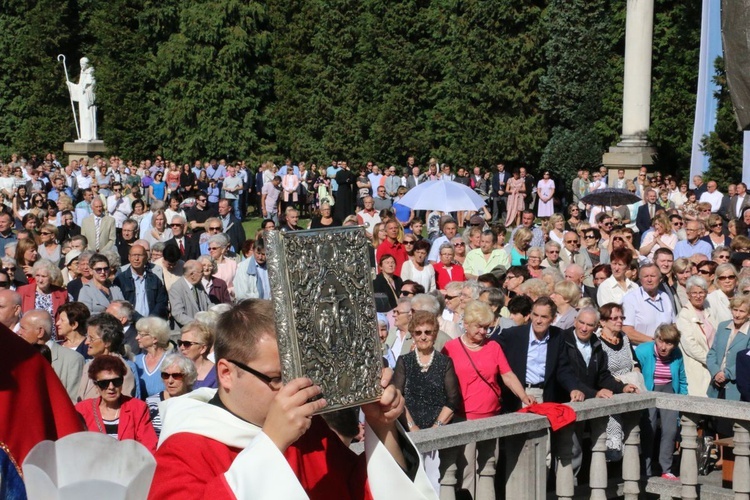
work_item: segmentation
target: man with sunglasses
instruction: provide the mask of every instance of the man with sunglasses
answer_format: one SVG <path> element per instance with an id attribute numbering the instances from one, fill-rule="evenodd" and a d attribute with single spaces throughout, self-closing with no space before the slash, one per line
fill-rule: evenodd
<path id="1" fill-rule="evenodd" d="M 173 217 L 169 226 L 172 232 L 173 237 L 165 242 L 168 244 L 173 244 L 180 250 L 181 258 L 184 261 L 197 259 L 200 255 L 200 249 L 196 239 L 192 238 L 186 234 L 187 222 L 182 216 L 177 215 Z"/>
<path id="2" fill-rule="evenodd" d="M 385 388 L 379 401 L 361 406 L 365 416 L 365 453 L 358 456 L 343 446 L 339 438 L 316 413 L 325 407 L 326 399 L 316 399 L 322 389 L 305 376 L 283 383 L 272 304 L 263 300 L 247 300 L 221 316 L 217 324 L 215 349 L 218 390 L 204 389 L 167 401 L 162 407 L 161 444 L 155 455 L 157 465 L 149 498 L 260 498 L 436 498 L 435 494 L 421 466 L 418 452 L 395 420 L 404 410 L 403 398 L 385 374 L 380 383 Z"/>
<path id="3" fill-rule="evenodd" d="M 124 190 L 122 183 L 118 182 L 114 182 L 112 186 L 112 193 L 107 199 L 107 213 L 114 218 L 116 229 L 116 234 L 120 236 L 122 229 L 122 225 L 128 218 L 133 211 L 131 203 L 128 197 L 122 195 Z"/>
<path id="4" fill-rule="evenodd" d="M 196 195 L 196 201 L 194 206 L 188 210 L 186 217 L 189 222 L 190 228 L 194 237 L 198 237 L 206 231 L 205 224 L 206 220 L 211 217 L 214 217 L 218 214 L 214 210 L 208 207 L 208 197 L 206 193 L 200 190 Z"/>

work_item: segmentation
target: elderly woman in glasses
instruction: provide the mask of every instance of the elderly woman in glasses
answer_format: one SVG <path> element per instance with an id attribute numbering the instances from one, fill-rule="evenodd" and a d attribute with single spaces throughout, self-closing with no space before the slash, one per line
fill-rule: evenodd
<path id="1" fill-rule="evenodd" d="M 465 258 L 466 260 L 467 248 L 466 243 L 462 235 L 455 235 L 449 242 L 454 246 L 454 260 L 458 265 L 464 266 Z"/>
<path id="2" fill-rule="evenodd" d="M 210 328 L 204 323 L 197 321 L 192 321 L 181 328 L 181 337 L 178 344 L 181 353 L 192 361 L 196 367 L 197 377 L 194 384 L 194 388 L 208 387 L 217 389 L 218 385 L 214 363 L 207 358 L 211 352 L 214 341 L 214 335 Z"/>
<path id="3" fill-rule="evenodd" d="M 393 380 L 394 386 L 403 393 L 405 401 L 404 412 L 401 417 L 403 424 L 411 431 L 430 428 L 436 428 L 450 423 L 456 410 L 461 406 L 462 398 L 452 360 L 447 356 L 435 350 L 435 342 L 440 328 L 435 315 L 426 311 L 414 311 L 408 326 L 409 333 L 414 340 L 415 349 L 407 354 L 402 355 L 397 359 Z M 423 454 L 424 466 L 435 489 L 439 492 L 439 461 L 436 450 Z"/>
<path id="4" fill-rule="evenodd" d="M 173 397 L 181 396 L 191 391 L 196 380 L 197 374 L 195 367 L 192 361 L 184 355 L 177 353 L 170 353 L 165 358 L 161 366 L 161 370 L 160 375 L 164 385 L 164 390 L 156 394 L 149 396 L 146 400 L 154 430 L 158 438 L 160 433 L 162 424 L 161 418 L 159 412 L 159 403 Z"/>
<path id="5" fill-rule="evenodd" d="M 227 285 L 225 281 L 215 276 L 218 270 L 216 263 L 210 255 L 202 255 L 196 260 L 201 264 L 203 273 L 202 282 L 204 288 L 208 294 L 210 301 L 214 304 L 232 304 L 232 298 L 229 293 Z"/>
<path id="6" fill-rule="evenodd" d="M 308 229 L 315 229 L 329 227 L 337 227 L 342 225 L 342 221 L 333 215 L 332 208 L 330 204 L 324 201 L 319 208 L 319 214 L 313 216 L 308 226 Z"/>
<path id="7" fill-rule="evenodd" d="M 724 322 L 732 318 L 730 303 L 731 298 L 735 295 L 738 279 L 737 273 L 733 265 L 728 263 L 719 265 L 716 267 L 714 283 L 716 289 L 708 294 L 706 299 L 709 307 L 715 316 L 718 323 Z"/>
<path id="8" fill-rule="evenodd" d="M 41 245 L 38 250 L 40 258 L 47 259 L 56 263 L 60 261 L 61 255 L 61 246 L 57 241 L 58 229 L 53 225 L 48 223 L 41 226 L 40 235 Z"/>
<path id="9" fill-rule="evenodd" d="M 141 384 L 140 392 L 143 398 L 157 393 L 164 389 L 159 372 L 166 355 L 169 344 L 170 327 L 167 321 L 158 317 L 149 316 L 139 319 L 136 323 L 136 339 L 142 352 L 135 357 L 136 371 Z"/>
<path id="10" fill-rule="evenodd" d="M 706 356 L 713 343 L 718 324 L 714 311 L 706 305 L 706 299 L 708 288 L 706 280 L 699 276 L 692 276 L 687 280 L 686 285 L 688 301 L 684 305 L 677 317 L 676 324 L 681 333 L 680 348 L 684 356 L 684 362 L 689 395 L 705 397 L 710 383 L 711 377 L 706 364 Z"/>
<path id="11" fill-rule="evenodd" d="M 645 256 L 650 260 L 654 260 L 654 253 L 660 248 L 668 248 L 673 251 L 678 240 L 677 235 L 672 231 L 672 227 L 668 219 L 665 215 L 661 214 L 653 217 L 652 222 L 652 231 L 645 235 L 641 243 L 640 250 L 641 255 Z"/>
<path id="12" fill-rule="evenodd" d="M 57 317 L 58 308 L 68 302 L 68 293 L 66 289 L 62 287 L 62 275 L 60 270 L 55 264 L 48 260 L 43 259 L 36 262 L 32 268 L 32 272 L 34 279 L 34 283 L 29 284 L 19 287 L 17 291 L 21 295 L 22 303 L 22 311 L 25 312 L 36 309 L 42 309 L 47 311 L 53 319 Z M 56 332 L 53 326 L 52 338 L 56 340 Z"/>
<path id="13" fill-rule="evenodd" d="M 103 254 L 95 254 L 90 259 L 88 264 L 93 274 L 93 279 L 82 286 L 78 296 L 78 300 L 88 307 L 92 314 L 97 314 L 105 311 L 108 305 L 115 300 L 124 300 L 124 297 L 119 287 L 109 282 L 110 268 L 109 260 Z"/>
<path id="14" fill-rule="evenodd" d="M 439 262 L 433 264 L 435 275 L 436 286 L 438 290 L 445 290 L 449 283 L 455 281 L 465 281 L 465 274 L 462 266 L 455 263 L 455 248 L 451 242 L 445 242 L 439 248 Z"/>
<path id="15" fill-rule="evenodd" d="M 229 249 L 230 242 L 228 236 L 223 233 L 218 233 L 210 237 L 208 241 L 208 248 L 209 254 L 214 260 L 217 266 L 216 277 L 223 280 L 227 284 L 227 288 L 231 296 L 235 295 L 233 282 L 237 269 L 237 261 L 226 256 Z"/>
<path id="16" fill-rule="evenodd" d="M 140 443 L 153 453 L 156 451 L 157 437 L 150 420 L 148 406 L 142 400 L 123 395 L 123 385 L 128 368 L 122 362 L 119 358 L 107 355 L 102 355 L 93 360 L 88 366 L 88 376 L 96 388 L 98 393 L 97 397 L 83 400 L 76 405 L 76 409 L 84 419 L 88 431 L 97 432 L 108 435 L 118 440 L 132 439 Z"/>

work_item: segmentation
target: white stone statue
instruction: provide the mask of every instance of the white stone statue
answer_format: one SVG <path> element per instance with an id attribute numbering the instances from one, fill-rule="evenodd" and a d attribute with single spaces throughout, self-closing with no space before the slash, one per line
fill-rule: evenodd
<path id="1" fill-rule="evenodd" d="M 71 101 L 78 102 L 79 142 L 88 142 L 97 141 L 96 109 L 96 104 L 94 68 L 90 64 L 88 58 L 84 57 L 80 59 L 81 71 L 78 84 L 67 81 L 68 88 L 70 93 Z"/>

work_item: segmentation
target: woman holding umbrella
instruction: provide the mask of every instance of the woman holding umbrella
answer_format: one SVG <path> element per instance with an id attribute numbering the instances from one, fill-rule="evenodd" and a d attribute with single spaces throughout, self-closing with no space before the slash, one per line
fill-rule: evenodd
<path id="1" fill-rule="evenodd" d="M 520 223 L 521 214 L 525 208 L 524 199 L 526 192 L 525 181 L 520 178 L 520 171 L 517 167 L 512 173 L 513 177 L 507 182 L 506 191 L 508 193 L 507 210 L 507 215 L 505 223 L 506 227 L 518 226 Z"/>

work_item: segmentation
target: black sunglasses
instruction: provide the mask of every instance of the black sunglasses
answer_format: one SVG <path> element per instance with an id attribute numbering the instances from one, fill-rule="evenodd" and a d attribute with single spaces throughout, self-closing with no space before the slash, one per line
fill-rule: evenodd
<path id="1" fill-rule="evenodd" d="M 187 341 L 179 340 L 181 341 L 177 341 L 177 345 L 180 347 L 190 348 L 194 345 L 204 345 L 204 344 L 196 342 Z"/>
<path id="2" fill-rule="evenodd" d="M 122 386 L 124 382 L 124 377 L 117 377 L 112 379 L 107 379 L 97 380 L 93 382 L 99 389 L 104 390 L 108 388 L 111 383 L 116 389 Z"/>
<path id="3" fill-rule="evenodd" d="M 171 377 L 178 381 L 182 380 L 186 374 L 182 373 L 170 373 L 162 372 L 161 375 L 162 380 L 167 380 Z"/>
<path id="4" fill-rule="evenodd" d="M 270 377 L 248 366 L 243 363 L 233 360 L 227 358 L 227 361 L 235 365 L 242 370 L 252 374 L 272 388 L 280 388 L 282 381 L 282 377 Z"/>

